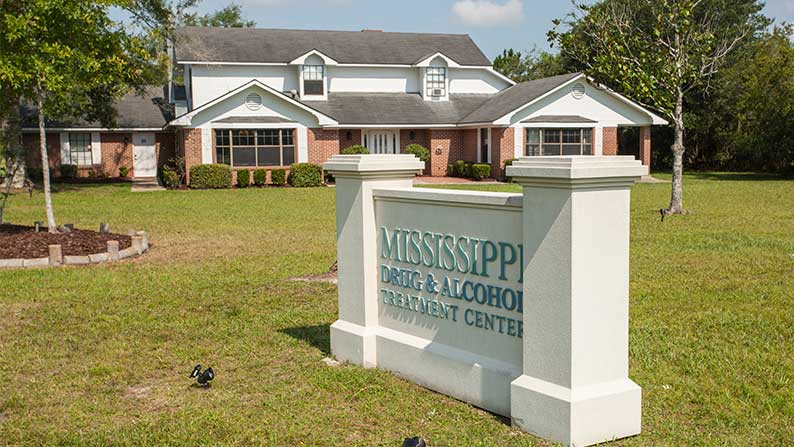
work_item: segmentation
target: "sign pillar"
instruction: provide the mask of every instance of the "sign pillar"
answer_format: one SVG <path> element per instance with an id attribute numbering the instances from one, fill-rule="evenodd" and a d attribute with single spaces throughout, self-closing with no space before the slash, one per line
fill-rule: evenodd
<path id="1" fill-rule="evenodd" d="M 507 168 L 507 175 L 523 186 L 523 241 L 525 254 L 523 291 L 524 303 L 523 374 L 511 383 L 511 417 L 513 424 L 530 433 L 568 445 L 582 446 L 638 434 L 641 428 L 641 390 L 628 376 L 628 321 L 630 186 L 649 170 L 633 157 L 613 156 L 581 156 L 577 157 L 524 157 Z"/>
<path id="2" fill-rule="evenodd" d="M 376 367 L 376 345 L 375 330 L 378 325 L 378 308 L 377 283 L 378 279 L 377 238 L 374 203 L 372 191 L 377 188 L 410 188 L 414 177 L 424 169 L 424 163 L 412 155 L 335 155 L 322 167 L 336 178 L 336 206 L 339 318 L 330 328 L 331 350 L 337 359 L 366 367 Z"/>

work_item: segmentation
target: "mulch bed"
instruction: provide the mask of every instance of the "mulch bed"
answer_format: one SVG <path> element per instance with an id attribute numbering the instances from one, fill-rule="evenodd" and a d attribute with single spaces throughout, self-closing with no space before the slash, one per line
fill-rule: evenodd
<path id="1" fill-rule="evenodd" d="M 61 244 L 63 255 L 74 256 L 80 256 L 107 252 L 107 241 L 115 240 L 119 242 L 119 249 L 123 250 L 131 246 L 131 236 L 110 233 L 104 234 L 95 231 L 75 229 L 68 233 L 52 234 L 48 233 L 46 228 L 42 228 L 37 234 L 34 227 L 4 224 L 0 226 L 0 259 L 13 259 L 18 258 L 27 259 L 40 258 L 49 256 L 48 245 Z"/>

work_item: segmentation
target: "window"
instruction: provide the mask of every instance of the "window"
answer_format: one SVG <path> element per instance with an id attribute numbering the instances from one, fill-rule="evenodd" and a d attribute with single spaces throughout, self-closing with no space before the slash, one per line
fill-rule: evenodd
<path id="1" fill-rule="evenodd" d="M 82 166 L 88 166 L 92 165 L 91 140 L 91 133 L 69 133 L 69 147 L 70 151 L 68 163 L 63 164 L 68 164 Z"/>
<path id="2" fill-rule="evenodd" d="M 215 129 L 216 162 L 242 168 L 249 167 L 264 167 L 289 166 L 295 162 L 295 150 L 293 129 Z"/>
<path id="3" fill-rule="evenodd" d="M 548 129 L 526 128 L 526 142 L 525 155 L 530 156 L 577 155 L 593 155 L 593 129 L 589 128 L 581 129 L 577 128 L 565 129 Z"/>
<path id="4" fill-rule="evenodd" d="M 303 95 L 324 95 L 324 66 L 320 65 L 305 65 L 303 68 L 303 86 L 304 88 Z"/>
<path id="5" fill-rule="evenodd" d="M 432 97 L 441 97 L 446 96 L 446 68 L 438 67 L 429 67 L 427 69 L 426 82 L 427 96 Z"/>

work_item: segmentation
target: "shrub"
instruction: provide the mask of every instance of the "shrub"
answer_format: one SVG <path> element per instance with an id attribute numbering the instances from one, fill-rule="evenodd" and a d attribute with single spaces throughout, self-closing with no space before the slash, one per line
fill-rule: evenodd
<path id="1" fill-rule="evenodd" d="M 119 177 L 125 178 L 126 177 L 127 177 L 129 170 L 126 166 L 123 166 L 119 167 Z"/>
<path id="2" fill-rule="evenodd" d="M 296 163 L 291 166 L 288 181 L 291 186 L 298 187 L 316 187 L 322 185 L 322 168 L 318 165 L 307 163 Z"/>
<path id="3" fill-rule="evenodd" d="M 512 178 L 508 176 L 507 175 L 507 167 L 512 165 L 515 161 L 519 160 L 515 158 L 512 159 L 509 159 L 504 162 L 504 171 L 505 173 L 504 180 L 508 182 L 512 182 Z"/>
<path id="4" fill-rule="evenodd" d="M 459 177 L 466 177 L 465 161 L 461 160 L 457 160 L 454 166 L 454 176 Z"/>
<path id="5" fill-rule="evenodd" d="M 287 176 L 285 169 L 276 169 L 271 172 L 271 182 L 273 185 L 282 186 L 286 184 Z"/>
<path id="6" fill-rule="evenodd" d="M 471 163 L 465 163 L 464 166 L 463 174 L 462 176 L 466 178 L 471 178 L 472 176 L 472 168 L 473 164 Z"/>
<path id="7" fill-rule="evenodd" d="M 369 150 L 365 147 L 360 145 L 353 145 L 346 148 L 341 151 L 341 154 L 347 155 L 364 154 L 369 154 Z"/>
<path id="8" fill-rule="evenodd" d="M 232 171 L 231 166 L 223 164 L 203 164 L 190 167 L 190 187 L 196 189 L 213 189 L 230 188 L 232 185 Z"/>
<path id="9" fill-rule="evenodd" d="M 31 182 L 35 183 L 39 183 L 43 182 L 43 170 L 40 168 L 26 168 L 26 173 L 27 177 Z"/>
<path id="10" fill-rule="evenodd" d="M 163 186 L 169 189 L 174 189 L 179 187 L 181 183 L 178 172 L 172 167 L 168 165 L 163 165 L 160 172 L 160 176 Z"/>
<path id="11" fill-rule="evenodd" d="M 430 158 L 430 151 L 425 147 L 418 144 L 411 144 L 405 147 L 404 153 L 409 154 L 413 154 L 423 162 L 427 162 Z"/>
<path id="12" fill-rule="evenodd" d="M 447 176 L 453 177 L 456 176 L 455 165 L 456 164 L 448 164 L 447 171 Z"/>
<path id="13" fill-rule="evenodd" d="M 248 170 L 238 170 L 237 173 L 237 181 L 238 187 L 243 188 L 245 188 L 249 186 L 250 182 L 250 171 Z"/>
<path id="14" fill-rule="evenodd" d="M 60 165 L 60 174 L 61 178 L 70 179 L 77 177 L 77 165 Z"/>
<path id="15" fill-rule="evenodd" d="M 475 180 L 481 180 L 490 176 L 491 166 L 487 164 L 472 164 L 470 170 L 470 176 Z"/>
<path id="16" fill-rule="evenodd" d="M 253 181 L 254 185 L 259 186 L 264 186 L 266 183 L 267 172 L 262 169 L 258 169 L 254 171 L 253 176 Z"/>

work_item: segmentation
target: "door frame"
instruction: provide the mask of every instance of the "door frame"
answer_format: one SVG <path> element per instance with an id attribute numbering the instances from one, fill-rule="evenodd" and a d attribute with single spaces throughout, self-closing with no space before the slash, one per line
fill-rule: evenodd
<path id="1" fill-rule="evenodd" d="M 375 128 L 371 129 L 362 129 L 361 136 L 361 145 L 365 147 L 369 148 L 365 143 L 365 138 L 368 137 L 371 132 L 375 133 L 378 132 L 390 132 L 394 133 L 396 137 L 395 140 L 396 147 L 395 148 L 394 154 L 401 154 L 401 143 L 400 136 L 401 138 L 401 133 L 400 129 L 382 128 Z"/>
<path id="2" fill-rule="evenodd" d="M 156 136 L 156 132 L 132 132 L 132 144 L 133 172 L 133 178 L 142 178 L 157 177 L 157 157 Z M 145 176 L 140 175 L 139 171 L 136 167 L 136 157 L 135 155 L 136 147 L 151 147 L 154 157 L 154 174 L 150 176 L 149 175 Z M 139 137 L 142 135 L 151 136 L 151 144 L 147 144 L 147 146 L 141 146 L 136 144 L 137 140 L 136 136 Z"/>
<path id="3" fill-rule="evenodd" d="M 492 153 L 493 145 L 491 133 L 491 128 L 477 128 L 477 163 L 481 163 L 490 164 L 492 159 Z M 483 129 L 487 131 L 488 150 L 487 154 L 488 158 L 487 160 L 482 160 L 482 133 Z"/>

